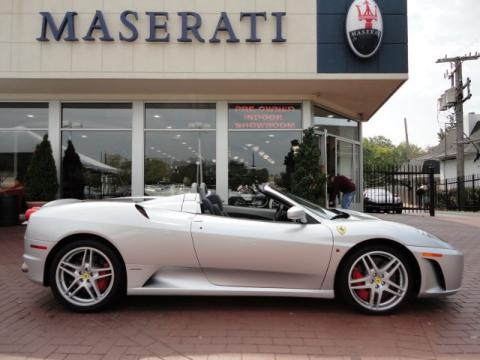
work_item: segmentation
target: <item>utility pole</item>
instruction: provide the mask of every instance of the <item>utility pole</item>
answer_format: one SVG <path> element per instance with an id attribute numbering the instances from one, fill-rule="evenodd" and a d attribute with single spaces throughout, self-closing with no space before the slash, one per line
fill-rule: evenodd
<path id="1" fill-rule="evenodd" d="M 457 161 L 457 176 L 458 182 L 457 186 L 458 196 L 458 208 L 463 209 L 465 198 L 465 186 L 464 182 L 465 174 L 464 151 L 464 128 L 463 107 L 463 103 L 471 98 L 470 89 L 470 79 L 468 79 L 467 83 L 464 87 L 463 80 L 463 62 L 468 61 L 477 60 L 480 58 L 480 54 L 476 53 L 475 55 L 462 56 L 456 57 L 447 57 L 437 60 L 437 63 L 449 63 L 453 65 L 454 69 L 453 73 L 450 76 L 454 84 L 454 88 L 456 93 L 454 105 L 455 109 L 456 135 Z M 464 97 L 463 93 L 466 87 L 468 90 L 468 96 Z"/>
<path id="2" fill-rule="evenodd" d="M 406 137 L 406 152 L 407 162 L 409 166 L 410 164 L 410 155 L 411 157 L 410 148 L 408 132 L 407 118 L 404 118 L 405 133 Z"/>

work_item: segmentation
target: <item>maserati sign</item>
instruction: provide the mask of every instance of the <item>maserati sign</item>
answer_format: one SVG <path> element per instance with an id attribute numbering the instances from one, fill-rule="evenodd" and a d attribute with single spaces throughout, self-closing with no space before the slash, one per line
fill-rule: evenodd
<path id="1" fill-rule="evenodd" d="M 383 34 L 383 19 L 380 9 L 375 0 L 354 0 L 348 12 L 346 22 L 346 33 L 350 47 L 356 55 L 362 58 L 371 58 L 378 50 L 382 42 Z"/>
<path id="2" fill-rule="evenodd" d="M 148 35 L 145 39 L 146 42 L 159 43 L 167 43 L 171 41 L 169 20 L 174 16 L 178 16 L 180 25 L 178 42 L 189 43 L 195 41 L 201 43 L 217 43 L 221 42 L 222 33 L 226 43 L 237 43 L 241 41 L 237 36 L 237 30 L 232 22 L 234 15 L 221 12 L 218 16 L 217 24 L 211 36 L 206 37 L 202 16 L 198 12 L 184 11 L 173 14 L 166 12 L 148 11 L 142 14 L 136 11 L 126 10 L 119 15 L 117 21 L 121 23 L 121 31 L 115 34 L 111 31 L 112 27 L 108 22 L 102 11 L 98 10 L 90 18 L 90 25 L 86 33 L 80 38 L 84 41 L 113 41 L 117 39 L 121 41 L 134 42 L 140 38 L 139 28 L 146 27 L 138 22 L 144 21 L 148 23 Z M 42 19 L 41 35 L 35 40 L 47 43 L 52 38 L 57 41 L 63 40 L 71 42 L 78 41 L 77 32 L 77 16 L 89 16 L 72 11 L 67 11 L 61 20 L 56 13 L 55 19 L 51 12 L 40 12 Z M 283 22 L 286 12 L 273 12 L 268 14 L 264 12 L 241 12 L 234 17 L 240 22 L 250 22 L 250 35 L 243 40 L 248 43 L 258 43 L 263 41 L 257 29 L 261 22 L 272 22 L 274 33 L 271 42 L 276 43 L 283 43 L 287 41 L 283 34 Z"/>

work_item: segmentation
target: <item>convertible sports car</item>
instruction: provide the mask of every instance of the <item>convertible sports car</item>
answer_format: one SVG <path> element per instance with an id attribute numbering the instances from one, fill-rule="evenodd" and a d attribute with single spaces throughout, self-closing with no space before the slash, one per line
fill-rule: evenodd
<path id="1" fill-rule="evenodd" d="M 463 270 L 463 254 L 435 236 L 409 226 L 383 221 L 371 216 L 351 211 L 328 210 L 289 193 L 271 184 L 265 184 L 258 188 L 269 200 L 270 208 L 253 208 L 224 206 L 218 195 L 208 194 L 203 186 L 187 194 L 158 198 L 130 198 L 88 202 L 76 200 L 60 200 L 49 203 L 30 216 L 25 236 L 24 270 L 32 281 L 51 287 L 53 293 L 65 306 L 78 311 L 93 311 L 112 304 L 121 295 L 192 295 L 283 296 L 322 298 L 338 297 L 357 308 L 367 312 L 379 314 L 391 312 L 413 297 L 430 297 L 453 294 L 460 289 Z"/>

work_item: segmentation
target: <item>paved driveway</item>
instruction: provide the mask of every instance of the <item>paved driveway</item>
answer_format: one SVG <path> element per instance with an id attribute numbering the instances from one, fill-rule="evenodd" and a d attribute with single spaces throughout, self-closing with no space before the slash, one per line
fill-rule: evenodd
<path id="1" fill-rule="evenodd" d="M 24 228 L 0 228 L 0 359 L 46 358 L 57 359 L 145 359 L 149 358 L 180 359 L 331 359 L 353 360 L 380 359 L 396 360 L 406 358 L 431 359 L 480 359 L 480 217 L 452 217 L 440 216 L 436 218 L 389 215 L 388 219 L 415 225 L 448 240 L 466 253 L 466 270 L 463 292 L 447 299 L 418 301 L 394 315 L 383 317 L 371 317 L 355 313 L 333 301 L 283 298 L 204 298 L 182 297 L 129 298 L 108 312 L 82 315 L 66 311 L 54 301 L 48 289 L 30 283 L 19 270 Z"/>

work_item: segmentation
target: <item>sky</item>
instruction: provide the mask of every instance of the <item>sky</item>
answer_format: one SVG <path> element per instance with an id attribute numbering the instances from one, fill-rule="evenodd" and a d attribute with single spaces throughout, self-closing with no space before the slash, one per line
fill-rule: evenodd
<path id="1" fill-rule="evenodd" d="M 372 118 L 368 123 L 364 124 L 363 133 L 365 137 L 380 135 L 386 136 L 396 144 L 405 141 L 404 118 L 407 117 L 410 143 L 423 147 L 437 145 L 437 133 L 442 125 L 448 121 L 447 116 L 449 112 L 437 112 L 437 100 L 442 93 L 450 87 L 449 79 L 444 79 L 445 72 L 451 68 L 449 64 L 435 64 L 438 58 L 458 56 L 470 53 L 480 52 L 480 0 L 409 0 L 408 4 L 409 26 L 409 79 L 397 92 Z M 480 113 L 480 60 L 465 62 L 463 68 L 464 82 L 468 76 L 472 81 L 471 90 L 473 98 L 464 104 L 464 114 L 471 112 Z"/>

